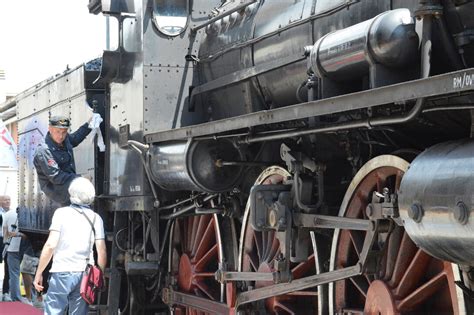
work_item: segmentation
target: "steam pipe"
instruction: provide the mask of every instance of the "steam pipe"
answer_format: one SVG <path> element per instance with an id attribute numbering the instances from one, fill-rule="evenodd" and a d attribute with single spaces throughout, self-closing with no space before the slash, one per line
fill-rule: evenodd
<path id="1" fill-rule="evenodd" d="M 166 215 L 160 216 L 160 219 L 167 220 L 172 220 L 177 218 L 178 217 L 183 215 L 192 210 L 196 208 L 201 208 L 193 204 L 188 206 L 187 206 L 173 213 Z M 210 200 L 218 196 L 217 194 L 211 194 L 213 195 L 209 195 L 204 198 L 203 197 L 203 202 L 209 201 Z"/>
<path id="2" fill-rule="evenodd" d="M 174 204 L 169 205 L 158 208 L 157 210 L 165 210 L 172 209 L 182 204 L 186 203 L 195 199 L 200 196 L 206 195 L 204 194 L 206 193 L 200 193 L 199 195 L 190 197 L 190 198 L 177 202 Z"/>

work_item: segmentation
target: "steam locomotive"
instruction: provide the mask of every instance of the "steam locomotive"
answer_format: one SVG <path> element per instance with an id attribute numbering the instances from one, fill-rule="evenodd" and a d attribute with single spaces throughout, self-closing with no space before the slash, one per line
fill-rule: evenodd
<path id="1" fill-rule="evenodd" d="M 107 290 L 92 309 L 99 313 L 120 314 L 338 314 L 463 314 L 472 312 L 474 250 L 472 245 L 474 225 L 470 214 L 474 212 L 474 19 L 474 2 L 469 0 L 149 0 L 90 0 L 89 9 L 92 14 L 102 13 L 115 23 L 110 33 L 118 39 L 117 49 L 104 52 L 102 57 L 45 81 L 16 97 L 20 163 L 19 226 L 41 245 L 57 205 L 40 191 L 31 159 L 37 144 L 44 136 L 49 115 L 67 114 L 71 119 L 73 129 L 85 121 L 88 107 L 103 115 L 102 133 L 107 148 L 101 153 L 92 142 L 83 142 L 75 151 L 78 173 L 93 179 L 98 193 L 95 208 L 105 220 L 110 257 L 107 272 Z"/>

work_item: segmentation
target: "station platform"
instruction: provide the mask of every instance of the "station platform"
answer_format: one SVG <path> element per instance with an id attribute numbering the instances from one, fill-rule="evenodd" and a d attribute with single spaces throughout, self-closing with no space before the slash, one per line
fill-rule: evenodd
<path id="1" fill-rule="evenodd" d="M 42 310 L 36 308 L 32 306 L 19 302 L 0 302 L 0 314 L 5 315 L 41 315 L 43 314 Z"/>

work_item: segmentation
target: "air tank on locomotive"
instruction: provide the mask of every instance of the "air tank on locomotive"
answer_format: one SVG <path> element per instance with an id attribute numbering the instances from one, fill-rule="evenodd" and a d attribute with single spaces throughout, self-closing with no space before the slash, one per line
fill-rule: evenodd
<path id="1" fill-rule="evenodd" d="M 217 192 L 222 192 L 230 190 L 234 187 L 241 177 L 243 169 L 239 162 L 244 161 L 244 157 L 243 152 L 236 147 L 231 141 L 224 139 L 219 140 L 191 141 L 179 141 L 162 144 L 153 145 L 150 149 L 148 153 L 152 178 L 157 185 L 166 190 L 173 191 L 177 191 L 186 190 L 190 191 Z M 222 161 L 231 161 L 234 165 L 222 167 Z"/>
<path id="2" fill-rule="evenodd" d="M 400 68 L 408 65 L 416 60 L 418 48 L 418 36 L 415 30 L 415 23 L 410 11 L 406 9 L 398 9 L 382 13 L 374 18 L 344 29 L 332 32 L 320 38 L 312 47 L 308 47 L 311 67 L 319 78 L 329 78 L 336 81 L 347 81 L 369 73 L 370 69 L 377 65 L 382 65 L 388 68 Z"/>

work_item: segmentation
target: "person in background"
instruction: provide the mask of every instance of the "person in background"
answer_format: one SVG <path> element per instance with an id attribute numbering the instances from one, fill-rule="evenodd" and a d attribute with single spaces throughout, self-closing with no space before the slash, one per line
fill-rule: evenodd
<path id="1" fill-rule="evenodd" d="M 11 301 L 9 293 L 9 273 L 7 261 L 6 256 L 3 260 L 3 252 L 7 238 L 3 238 L 3 215 L 8 211 L 4 209 L 9 209 L 11 201 L 9 196 L 2 195 L 0 198 L 0 218 L 2 222 L 0 225 L 1 228 L 0 233 L 1 238 L 0 247 L 1 248 L 0 255 L 0 261 L 4 260 L 3 261 L 4 267 L 4 276 L 2 286 L 2 296 L 0 296 L 0 300 L 7 301 Z"/>
<path id="2" fill-rule="evenodd" d="M 73 148 L 79 145 L 96 126 L 100 125 L 102 119 L 99 114 L 94 113 L 89 122 L 82 125 L 73 133 L 69 134 L 70 121 L 68 117 L 64 116 L 52 116 L 49 120 L 48 132 L 45 137 L 44 142 L 39 145 L 34 156 L 34 163 L 41 189 L 50 199 L 55 201 L 64 206 L 69 204 L 68 188 L 73 179 L 80 177 L 76 173 L 76 169 L 73 151 Z"/>
<path id="3" fill-rule="evenodd" d="M 6 211 L 4 210 L 3 205 L 9 198 L 9 196 L 0 195 L 0 228 L 3 224 L 3 215 Z M 4 244 L 3 243 L 3 230 L 1 234 L 0 232 L 0 253 L 3 253 Z M 3 258 L 1 254 L 0 256 L 0 263 L 2 263 L 3 262 Z"/>
<path id="4" fill-rule="evenodd" d="M 87 263 L 94 264 L 94 259 L 91 253 L 92 244 L 96 245 L 98 264 L 103 272 L 106 264 L 106 248 L 104 236 L 104 230 L 102 218 L 89 207 L 95 196 L 95 189 L 91 182 L 85 178 L 80 177 L 73 180 L 69 188 L 71 205 L 57 209 L 53 216 L 49 236 L 43 248 L 34 281 L 34 286 L 38 292 L 43 292 L 43 272 L 53 257 L 53 263 L 50 271 L 49 288 L 44 300 L 44 314 L 63 314 L 66 308 L 69 307 L 69 314 L 86 315 L 88 311 L 88 305 L 80 295 L 80 283 Z M 94 227 L 94 234 L 91 223 Z"/>
<path id="5" fill-rule="evenodd" d="M 18 231 L 18 218 L 16 210 L 9 210 L 9 203 L 7 208 L 5 208 L 6 212 L 3 217 L 3 235 L 7 240 L 8 245 L 7 252 L 7 257 L 9 280 L 10 297 L 12 301 L 23 301 L 20 290 L 20 273 L 21 253 L 20 251 L 21 239 L 24 235 Z"/>
<path id="6" fill-rule="evenodd" d="M 21 262 L 20 267 L 20 271 L 22 276 L 25 292 L 26 303 L 34 306 L 42 308 L 42 297 L 36 294 L 33 285 L 33 280 L 39 260 L 35 255 L 31 242 L 28 237 L 24 237 L 22 241 L 20 249 L 21 253 L 23 253 Z"/>

